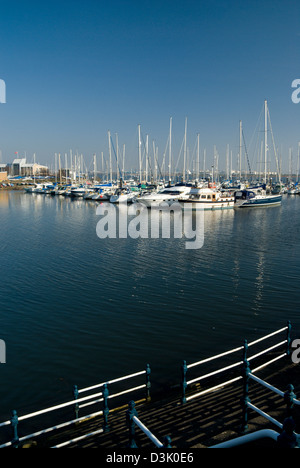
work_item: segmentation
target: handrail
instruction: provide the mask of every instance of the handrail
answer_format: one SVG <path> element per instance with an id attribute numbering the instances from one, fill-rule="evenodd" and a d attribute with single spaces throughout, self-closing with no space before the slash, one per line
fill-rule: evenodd
<path id="1" fill-rule="evenodd" d="M 228 385 L 242 378 L 241 376 L 223 383 L 219 385 L 192 395 L 188 396 L 185 395 L 187 386 L 216 375 L 225 372 L 242 365 L 244 361 L 241 360 L 217 370 L 208 373 L 186 381 L 186 374 L 189 369 L 235 353 L 244 350 L 244 360 L 246 357 L 246 349 L 254 346 L 261 342 L 281 333 L 285 331 L 290 332 L 290 321 L 287 326 L 273 332 L 249 343 L 245 342 L 244 346 L 237 347 L 223 353 L 189 364 L 187 364 L 184 360 L 181 368 L 182 372 L 182 395 L 181 402 L 185 403 L 190 400 L 221 387 Z M 253 360 L 266 354 L 284 345 L 289 345 L 289 338 L 280 342 L 247 358 L 248 361 Z M 283 357 L 287 355 L 285 353 L 254 369 L 257 371 Z"/>
<path id="2" fill-rule="evenodd" d="M 277 439 L 280 434 L 273 430 L 269 429 L 264 429 L 242 436 L 236 438 L 216 445 L 209 447 L 210 448 L 231 448 L 248 443 L 256 441 L 262 439 L 266 438 L 270 438 L 276 441 L 277 441 Z"/>
<path id="3" fill-rule="evenodd" d="M 149 378 L 151 371 L 149 366 L 147 363 L 147 369 L 115 379 L 98 384 L 91 387 L 87 387 L 77 391 L 74 395 L 75 399 L 34 412 L 18 417 L 15 411 L 15 420 L 11 419 L 7 421 L 0 423 L 0 428 L 6 426 L 11 425 L 14 430 L 14 434 L 13 441 L 0 445 L 0 448 L 4 448 L 13 445 L 17 442 L 22 442 L 31 438 L 39 436 L 58 429 L 62 428 L 80 421 L 86 419 L 100 415 L 104 415 L 104 426 L 106 430 L 108 428 L 107 421 L 107 416 L 109 412 L 107 405 L 108 400 L 135 391 L 145 388 L 147 389 L 147 399 L 149 396 L 150 383 Z M 70 406 L 75 406 L 76 418 L 73 420 L 38 431 L 18 439 L 17 431 L 17 427 L 20 422 L 58 410 L 69 407 Z M 109 395 L 107 388 L 107 384 L 112 384 L 146 374 L 147 378 L 146 383 Z M 104 401 L 104 407 L 103 411 L 98 411 L 94 413 L 78 418 L 78 409 Z M 78 394 L 96 389 L 102 386 L 104 391 L 78 398 Z M 80 405 L 78 404 L 84 402 L 84 404 Z"/>
<path id="4" fill-rule="evenodd" d="M 283 428 L 283 424 L 279 422 L 263 411 L 261 410 L 257 407 L 249 402 L 247 402 L 247 406 L 251 409 L 258 413 L 258 414 L 266 419 L 277 426 L 281 429 Z"/>
<path id="5" fill-rule="evenodd" d="M 250 373 L 249 376 L 251 379 L 262 385 L 275 393 L 276 393 L 282 397 L 284 397 L 285 396 L 285 392 L 282 391 L 271 385 L 265 381 L 259 378 L 252 373 Z M 297 398 L 292 398 L 293 403 L 297 405 L 300 405 L 300 400 L 296 399 Z"/>
<path id="6" fill-rule="evenodd" d="M 164 446 L 150 431 L 136 416 L 133 416 L 133 420 L 135 423 L 147 436 L 155 445 L 156 447 L 161 448 Z"/>
<path id="7" fill-rule="evenodd" d="M 284 392 L 283 392 L 271 385 L 259 378 L 251 373 L 249 375 L 250 378 L 258 383 L 259 383 L 275 393 L 276 393 L 282 397 L 284 397 Z"/>
<path id="8" fill-rule="evenodd" d="M 79 393 L 86 392 L 93 390 L 102 386 L 105 384 L 110 385 L 114 383 L 129 379 L 134 377 L 142 375 L 146 373 L 146 370 L 142 370 L 144 371 L 141 371 L 131 374 L 118 378 L 109 381 L 105 381 L 99 384 L 81 389 L 78 390 Z"/>

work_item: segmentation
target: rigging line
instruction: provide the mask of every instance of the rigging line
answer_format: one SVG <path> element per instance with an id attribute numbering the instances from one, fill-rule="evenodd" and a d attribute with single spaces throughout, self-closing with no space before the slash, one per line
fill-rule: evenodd
<path id="1" fill-rule="evenodd" d="M 153 177 L 154 177 L 154 176 L 151 165 L 151 161 L 149 157 L 149 149 L 148 147 L 148 152 L 147 156 L 148 160 L 148 165 L 150 169 L 150 176 Z M 142 164 L 143 164 L 145 153 L 146 155 L 146 146 L 142 132 L 141 133 L 142 142 L 144 145 L 142 160 Z"/>
<path id="2" fill-rule="evenodd" d="M 268 110 L 268 116 L 269 122 L 271 133 L 273 146 L 276 162 L 277 172 L 280 179 L 281 177 L 281 176 L 279 168 L 279 164 L 278 157 L 275 144 L 273 132 L 272 127 L 270 116 L 269 109 Z"/>
<path id="3" fill-rule="evenodd" d="M 181 156 L 184 143 L 184 138 L 183 138 L 181 146 L 178 157 L 177 162 L 175 168 L 175 172 L 176 172 L 179 162 Z"/>
<path id="4" fill-rule="evenodd" d="M 246 145 L 245 138 L 243 130 L 242 129 L 242 134 L 245 148 L 245 152 L 247 159 L 248 166 L 249 170 L 250 175 L 251 173 L 251 169 L 249 160 L 248 153 Z"/>
<path id="5" fill-rule="evenodd" d="M 116 160 L 119 171 L 120 175 L 121 173 L 121 177 L 123 180 L 123 173 L 119 165 L 118 160 L 114 146 L 111 136 L 110 137 L 111 142 L 113 150 L 113 151 L 115 155 Z"/>
<path id="6" fill-rule="evenodd" d="M 163 180 L 163 177 L 160 166 L 158 159 L 156 156 L 156 152 L 154 152 L 154 159 L 156 162 L 159 173 L 162 180 Z"/>

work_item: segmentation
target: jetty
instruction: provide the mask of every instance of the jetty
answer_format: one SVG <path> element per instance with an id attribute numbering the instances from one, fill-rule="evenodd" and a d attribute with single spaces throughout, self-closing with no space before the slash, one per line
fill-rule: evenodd
<path id="1" fill-rule="evenodd" d="M 188 453 L 200 448 L 247 447 L 251 446 L 270 448 L 274 447 L 294 448 L 298 447 L 300 424 L 300 402 L 296 396 L 300 391 L 299 366 L 292 336 L 292 325 L 288 322 L 287 326 L 249 343 L 245 340 L 241 346 L 193 363 L 182 362 L 180 366 L 181 381 L 162 392 L 152 392 L 151 380 L 153 371 L 148 363 L 141 371 L 83 389 L 73 388 L 73 400 L 26 415 L 19 415 L 13 412 L 10 419 L 0 424 L 1 448 L 97 448 L 113 451 L 136 448 L 151 451 L 171 449 Z"/>

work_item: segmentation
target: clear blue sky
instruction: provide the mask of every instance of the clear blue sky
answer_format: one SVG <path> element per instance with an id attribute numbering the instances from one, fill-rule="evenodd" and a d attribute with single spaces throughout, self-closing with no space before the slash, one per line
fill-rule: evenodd
<path id="1" fill-rule="evenodd" d="M 0 0 L 0 78 L 6 81 L 8 103 L 0 105 L 0 144 L 3 162 L 12 161 L 15 151 L 31 160 L 34 152 L 40 163 L 53 164 L 54 154 L 78 150 L 89 164 L 93 153 L 108 155 L 108 129 L 114 139 L 117 132 L 120 146 L 126 145 L 127 167 L 138 167 L 137 127 L 140 123 L 144 138 L 148 133 L 150 145 L 155 140 L 161 158 L 167 142 L 169 131 L 169 118 L 173 118 L 173 158 L 177 160 L 184 133 L 185 118 L 188 118 L 188 145 L 191 154 L 199 132 L 201 152 L 206 147 L 208 164 L 215 144 L 220 155 L 220 166 L 224 162 L 227 143 L 234 154 L 238 152 L 239 136 L 239 120 L 243 121 L 246 144 L 250 147 L 264 99 L 268 100 L 276 144 L 283 149 L 283 158 L 288 159 L 288 148 L 293 146 L 295 160 L 300 133 L 300 106 L 291 102 L 291 82 L 300 76 L 300 1 L 274 1 L 177 0 L 121 1 L 114 0 L 30 1 Z"/>

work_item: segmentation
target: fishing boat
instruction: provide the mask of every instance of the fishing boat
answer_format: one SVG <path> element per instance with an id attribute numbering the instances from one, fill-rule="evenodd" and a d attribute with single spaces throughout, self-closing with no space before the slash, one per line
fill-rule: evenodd
<path id="1" fill-rule="evenodd" d="M 193 209 L 202 209 L 206 211 L 211 210 L 218 210 L 233 209 L 235 200 L 233 195 L 230 191 L 224 190 L 219 190 L 212 188 L 201 188 L 195 187 L 190 190 L 190 194 L 186 197 L 182 197 L 178 199 L 179 203 L 186 208 L 187 207 Z"/>

